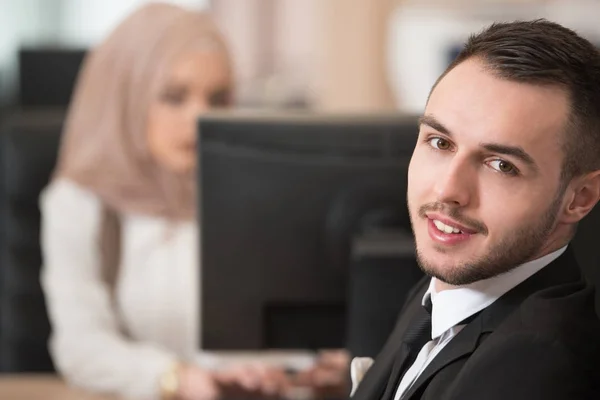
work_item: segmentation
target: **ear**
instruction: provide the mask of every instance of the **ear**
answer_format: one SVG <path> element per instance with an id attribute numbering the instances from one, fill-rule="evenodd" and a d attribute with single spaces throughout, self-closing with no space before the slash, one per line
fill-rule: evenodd
<path id="1" fill-rule="evenodd" d="M 600 169 L 578 178 L 575 178 L 571 185 L 571 195 L 567 202 L 563 217 L 563 222 L 568 223 L 577 223 L 589 213 L 600 199 Z"/>

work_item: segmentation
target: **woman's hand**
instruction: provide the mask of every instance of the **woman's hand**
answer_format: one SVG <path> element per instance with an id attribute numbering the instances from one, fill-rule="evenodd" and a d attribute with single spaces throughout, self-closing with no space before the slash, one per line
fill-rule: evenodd
<path id="1" fill-rule="evenodd" d="M 288 386 L 288 380 L 283 370 L 262 365 L 240 365 L 223 370 L 215 372 L 213 376 L 218 387 L 221 395 L 225 397 L 262 398 L 280 398 L 283 394 Z"/>
<path id="2" fill-rule="evenodd" d="M 347 397 L 349 393 L 349 376 L 350 356 L 348 352 L 344 350 L 325 350 L 320 353 L 314 366 L 306 371 L 299 372 L 293 381 L 297 385 L 311 388 L 317 398 L 338 397 Z"/>
<path id="3" fill-rule="evenodd" d="M 212 372 L 193 366 L 183 366 L 178 370 L 179 381 L 179 385 L 176 397 L 176 400 L 217 400 L 220 396 L 220 389 L 214 377 Z"/>
<path id="4" fill-rule="evenodd" d="M 281 397 L 288 385 L 287 378 L 282 370 L 259 365 L 240 365 L 217 371 L 210 371 L 194 366 L 181 367 L 179 371 L 179 387 L 176 400 L 216 400 L 220 398 L 254 398 L 266 399 L 270 397 L 277 398 Z"/>

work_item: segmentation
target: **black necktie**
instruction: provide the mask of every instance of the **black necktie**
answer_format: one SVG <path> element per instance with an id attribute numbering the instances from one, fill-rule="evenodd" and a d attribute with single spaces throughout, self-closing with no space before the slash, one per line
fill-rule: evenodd
<path id="1" fill-rule="evenodd" d="M 416 318 L 415 319 L 408 328 L 403 337 L 403 342 L 407 344 L 410 349 L 409 362 L 407 365 L 411 366 L 414 362 L 418 354 L 424 345 L 431 340 L 432 321 L 431 317 L 432 307 L 431 297 L 429 295 L 425 300 L 424 308 L 426 312 Z"/>

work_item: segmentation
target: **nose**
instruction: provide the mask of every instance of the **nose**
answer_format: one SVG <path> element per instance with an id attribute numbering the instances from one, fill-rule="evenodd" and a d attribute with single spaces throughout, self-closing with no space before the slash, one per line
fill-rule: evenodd
<path id="1" fill-rule="evenodd" d="M 444 171 L 442 171 L 435 184 L 435 192 L 437 196 L 437 200 L 442 203 L 447 204 L 453 207 L 464 207 L 472 202 L 474 194 L 476 190 L 477 181 L 474 167 L 470 165 L 469 160 L 456 155 L 452 160 Z"/>
<path id="2" fill-rule="evenodd" d="M 198 99 L 190 103 L 189 110 L 189 114 L 191 118 L 196 119 L 201 115 L 207 112 L 210 108 L 207 102 L 203 100 Z"/>
<path id="3" fill-rule="evenodd" d="M 204 101 L 197 100 L 192 102 L 187 106 L 186 113 L 186 123 L 191 129 L 187 132 L 186 137 L 191 140 L 191 139 L 195 139 L 197 126 L 200 116 L 210 110 L 209 109 L 208 104 Z"/>

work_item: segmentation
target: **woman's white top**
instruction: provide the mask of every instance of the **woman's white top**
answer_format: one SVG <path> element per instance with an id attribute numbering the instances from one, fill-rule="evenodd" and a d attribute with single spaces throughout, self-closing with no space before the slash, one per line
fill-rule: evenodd
<path id="1" fill-rule="evenodd" d="M 40 204 L 42 217 L 41 240 L 44 263 L 41 275 L 41 282 L 45 294 L 52 330 L 49 348 L 57 369 L 72 384 L 91 390 L 140 399 L 155 399 L 159 397 L 159 377 L 178 359 L 193 359 L 199 347 L 199 291 L 198 232 L 195 222 L 178 223 L 155 217 L 140 215 L 121 215 L 121 262 L 114 296 L 101 277 L 101 258 L 99 249 L 102 213 L 102 204 L 94 193 L 66 179 L 59 179 L 52 182 L 41 195 Z"/>

